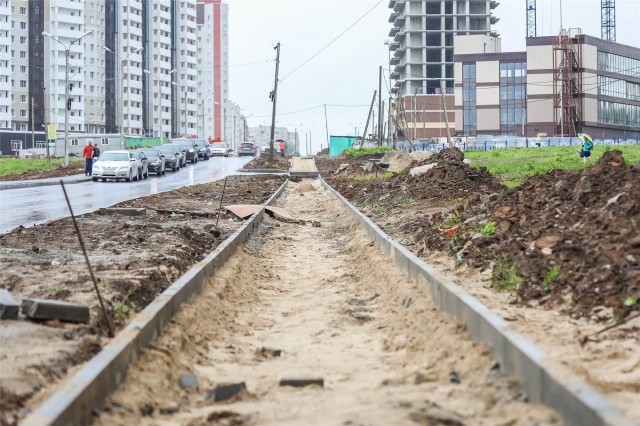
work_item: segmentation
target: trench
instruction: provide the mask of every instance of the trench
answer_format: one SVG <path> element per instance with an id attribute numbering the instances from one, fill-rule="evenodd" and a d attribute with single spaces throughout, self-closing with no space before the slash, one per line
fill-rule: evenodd
<path id="1" fill-rule="evenodd" d="M 286 222 L 268 216 L 253 235 L 211 279 L 202 294 L 191 303 L 183 306 L 159 339 L 148 348 L 138 362 L 131 367 L 126 381 L 97 414 L 95 424 L 182 425 L 227 424 L 332 425 L 336 424 L 509 425 L 560 424 L 553 411 L 528 402 L 517 381 L 505 376 L 490 355 L 489 348 L 472 340 L 464 328 L 436 308 L 422 289 L 403 275 L 388 258 L 378 251 L 365 233 L 316 181 L 306 180 L 290 186 L 276 204 L 306 224 Z M 219 385 L 243 382 L 247 389 L 227 401 L 216 402 L 207 399 L 207 391 Z M 278 386 L 281 379 L 322 379 L 324 384 L 301 387 Z M 179 376 L 187 373 L 197 377 L 198 387 L 182 388 Z"/>

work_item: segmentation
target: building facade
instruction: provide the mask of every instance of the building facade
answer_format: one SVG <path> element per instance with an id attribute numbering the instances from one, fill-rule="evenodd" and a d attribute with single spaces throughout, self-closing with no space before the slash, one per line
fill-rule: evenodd
<path id="1" fill-rule="evenodd" d="M 228 6 L 219 0 L 198 0 L 197 11 L 198 63 L 198 79 L 200 83 L 200 97 L 198 101 L 203 121 L 199 125 L 200 133 L 205 137 L 221 141 L 229 139 L 225 133 L 229 128 L 225 123 L 229 114 L 227 110 L 229 95 L 228 44 Z"/>
<path id="2" fill-rule="evenodd" d="M 393 11 L 388 20 L 393 26 L 389 34 L 392 40 L 389 44 L 391 72 L 390 76 L 394 81 L 391 91 L 398 96 L 394 114 L 397 118 L 397 129 L 395 136 L 399 139 L 420 139 L 446 136 L 448 120 L 451 134 L 454 127 L 453 99 L 454 81 L 454 36 L 479 34 L 491 35 L 491 26 L 499 20 L 491 14 L 498 5 L 498 1 L 486 0 L 390 0 L 389 6 Z"/>
<path id="3" fill-rule="evenodd" d="M 87 0 L 79 1 L 57 0 L 0 0 L 0 130 L 42 131 L 46 123 L 54 123 L 60 133 L 65 132 L 65 112 L 68 111 L 68 129 L 70 133 L 123 133 L 127 135 L 174 137 L 180 135 L 196 135 L 198 131 L 198 94 L 196 0 Z"/>
<path id="4" fill-rule="evenodd" d="M 534 137 L 541 133 L 550 136 L 573 136 L 583 132 L 599 138 L 640 138 L 640 48 L 628 46 L 581 34 L 577 30 L 575 34 L 562 33 L 558 36 L 527 38 L 527 50 L 523 52 L 501 52 L 497 50 L 487 52 L 485 47 L 490 40 L 464 36 L 455 39 L 460 53 L 455 55 L 455 95 L 456 131 L 457 135 L 474 136 L 478 134 Z"/>

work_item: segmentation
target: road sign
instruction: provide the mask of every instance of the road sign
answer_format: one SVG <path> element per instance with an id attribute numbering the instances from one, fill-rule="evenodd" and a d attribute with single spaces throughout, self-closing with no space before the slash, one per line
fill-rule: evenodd
<path id="1" fill-rule="evenodd" d="M 56 144 L 55 141 L 50 141 L 49 143 L 49 147 L 55 147 Z"/>
<path id="2" fill-rule="evenodd" d="M 47 127 L 47 139 L 50 140 L 56 140 L 57 138 L 57 132 L 56 125 L 54 124 L 48 124 Z"/>

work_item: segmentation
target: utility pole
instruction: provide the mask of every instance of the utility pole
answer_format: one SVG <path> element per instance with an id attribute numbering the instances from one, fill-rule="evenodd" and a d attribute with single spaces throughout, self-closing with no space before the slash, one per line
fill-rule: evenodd
<path id="1" fill-rule="evenodd" d="M 280 43 L 278 42 L 275 48 L 273 48 L 277 50 L 276 61 L 276 68 L 274 85 L 274 89 L 271 95 L 271 99 L 273 103 L 271 128 L 270 135 L 270 142 L 269 157 L 268 155 L 269 162 L 273 163 L 274 142 L 275 134 L 275 123 L 277 95 L 278 83 L 279 64 L 280 50 Z"/>
<path id="2" fill-rule="evenodd" d="M 32 149 L 35 148 L 34 129 L 34 99 L 35 98 L 31 97 L 31 127 L 32 145 Z"/>
<path id="3" fill-rule="evenodd" d="M 453 146 L 450 134 L 448 116 L 447 108 L 444 95 L 445 89 L 444 80 L 441 80 L 441 97 L 442 107 L 444 111 L 447 135 L 447 143 L 449 148 L 453 148 Z"/>
<path id="4" fill-rule="evenodd" d="M 380 146 L 382 145 L 383 116 L 382 95 L 382 65 L 379 68 L 379 78 L 378 101 L 378 141 L 377 145 Z"/>
<path id="5" fill-rule="evenodd" d="M 324 104 L 325 122 L 326 138 L 327 146 L 329 149 L 330 145 L 328 129 L 328 124 L 327 113 L 326 104 Z"/>

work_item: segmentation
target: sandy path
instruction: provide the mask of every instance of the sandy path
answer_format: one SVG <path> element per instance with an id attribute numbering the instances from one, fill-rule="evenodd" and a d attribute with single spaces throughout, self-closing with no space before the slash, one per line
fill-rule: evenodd
<path id="1" fill-rule="evenodd" d="M 315 158 L 310 158 L 292 157 L 292 164 L 290 170 L 292 172 L 312 172 L 317 171 L 316 165 L 314 159 Z"/>
<path id="2" fill-rule="evenodd" d="M 301 219 L 320 221 L 321 228 L 284 223 L 267 218 L 259 230 L 212 279 L 202 295 L 179 312 L 163 336 L 133 365 L 127 381 L 111 398 L 96 423 L 103 425 L 202 425 L 206 424 L 351 425 L 363 424 L 532 425 L 559 424 L 554 415 L 545 408 L 525 403 L 518 384 L 502 376 L 485 347 L 471 341 L 465 330 L 436 309 L 421 290 L 407 280 L 333 200 L 306 180 L 291 186 L 279 204 Z M 206 402 L 206 391 L 219 384 L 245 381 L 248 391 L 225 403 Z M 281 378 L 324 378 L 324 387 L 290 388 L 277 387 Z M 186 371 L 198 375 L 199 389 L 185 390 L 179 386 L 179 376 Z M 259 350 L 264 347 L 283 350 L 280 357 L 264 356 Z M 461 378 L 461 383 L 451 383 L 452 372 Z"/>

